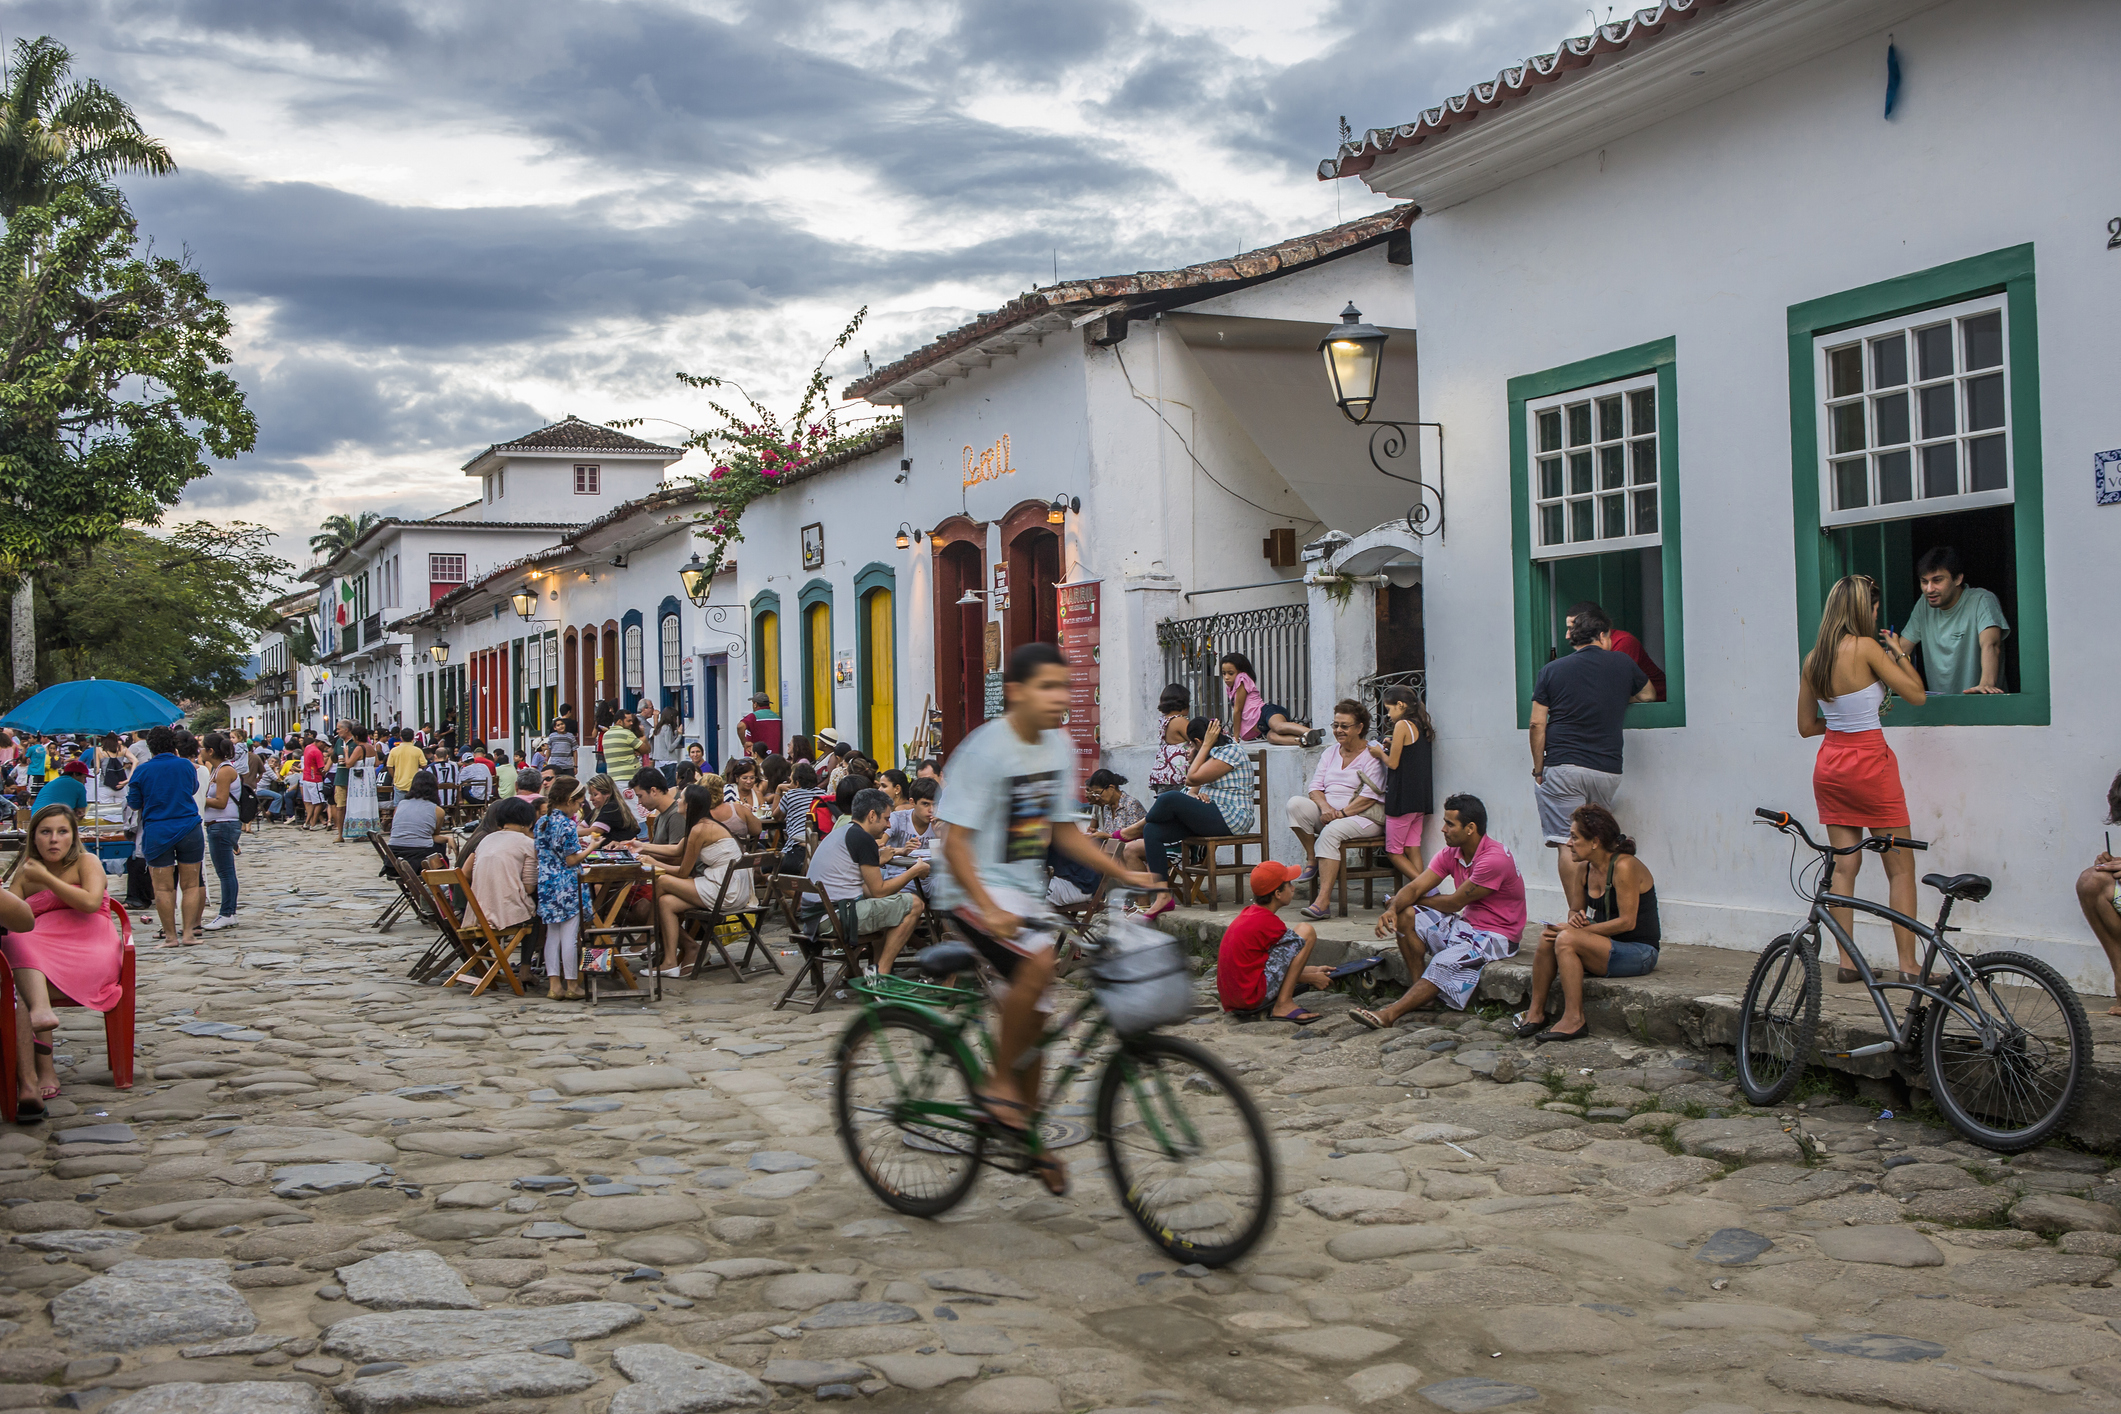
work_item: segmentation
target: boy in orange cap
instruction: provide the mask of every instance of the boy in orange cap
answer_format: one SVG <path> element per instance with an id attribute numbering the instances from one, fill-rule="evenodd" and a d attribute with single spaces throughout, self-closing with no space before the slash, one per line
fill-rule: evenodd
<path id="1" fill-rule="evenodd" d="M 1268 1007 L 1271 1017 L 1304 1027 L 1320 1019 L 1320 1015 L 1295 1005 L 1294 996 L 1301 987 L 1323 989 L 1330 984 L 1330 969 L 1308 964 L 1316 943 L 1315 929 L 1307 923 L 1290 928 L 1277 914 L 1295 901 L 1294 882 L 1303 871 L 1294 866 L 1266 860 L 1251 871 L 1250 887 L 1255 902 L 1241 911 L 1225 931 L 1218 950 L 1217 987 L 1223 1008 L 1232 1012 L 1255 1012 Z"/>

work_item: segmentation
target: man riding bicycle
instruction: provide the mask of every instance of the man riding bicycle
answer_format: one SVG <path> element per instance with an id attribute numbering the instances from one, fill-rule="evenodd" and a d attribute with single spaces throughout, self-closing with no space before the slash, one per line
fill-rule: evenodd
<path id="1" fill-rule="evenodd" d="M 1020 646 L 1009 656 L 1004 675 L 1005 714 L 973 731 L 953 753 L 935 817 L 947 824 L 941 851 L 945 870 L 931 882 L 936 905 L 1009 985 L 1000 999 L 994 1067 L 975 1090 L 974 1101 L 995 1125 L 1018 1134 L 1026 1133 L 1039 1090 L 1039 1005 L 1055 974 L 1057 933 L 1042 925 L 1047 847 L 1134 888 L 1158 887 L 1151 875 L 1128 871 L 1080 830 L 1072 741 L 1058 729 L 1068 709 L 1069 677 L 1063 654 L 1052 644 L 1036 642 Z M 1068 1184 L 1063 1166 L 1048 1154 L 1040 1161 L 1040 1178 L 1054 1194 L 1064 1194 Z"/>

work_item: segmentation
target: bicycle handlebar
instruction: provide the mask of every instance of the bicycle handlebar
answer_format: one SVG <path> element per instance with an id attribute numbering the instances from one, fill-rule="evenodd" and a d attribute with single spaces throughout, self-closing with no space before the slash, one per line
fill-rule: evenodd
<path id="1" fill-rule="evenodd" d="M 1839 856 L 1852 854 L 1867 849 L 1882 853 L 1895 847 L 1921 852 L 1928 848 L 1927 842 L 1912 839 L 1893 837 L 1871 837 L 1849 847 L 1835 847 L 1815 841 L 1809 834 L 1804 825 L 1787 812 L 1762 807 L 1755 810 L 1754 814 L 1784 832 L 1794 831 L 1807 846 L 1821 853 Z"/>

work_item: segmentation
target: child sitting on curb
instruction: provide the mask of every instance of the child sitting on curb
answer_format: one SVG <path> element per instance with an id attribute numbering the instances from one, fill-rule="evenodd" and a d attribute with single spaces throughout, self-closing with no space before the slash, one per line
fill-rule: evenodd
<path id="1" fill-rule="evenodd" d="M 1302 871 L 1293 866 L 1267 860 L 1251 870 L 1250 887 L 1254 900 L 1225 930 L 1218 950 L 1217 985 L 1222 1007 L 1229 1012 L 1256 1012 L 1267 1008 L 1272 1018 L 1305 1027 L 1321 1017 L 1296 1005 L 1293 998 L 1300 988 L 1324 989 L 1330 982 L 1329 968 L 1308 964 L 1316 943 L 1315 929 L 1307 923 L 1290 928 L 1277 914 L 1295 901 L 1294 882 Z"/>

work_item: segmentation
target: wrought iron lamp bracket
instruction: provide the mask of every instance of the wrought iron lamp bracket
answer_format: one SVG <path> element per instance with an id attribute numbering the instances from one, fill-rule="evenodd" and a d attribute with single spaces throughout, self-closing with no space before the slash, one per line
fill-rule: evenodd
<path id="1" fill-rule="evenodd" d="M 1405 521 L 1411 535 L 1419 539 L 1434 534 L 1442 540 L 1445 523 L 1445 465 L 1443 424 L 1436 422 L 1373 421 L 1366 419 L 1360 424 L 1372 430 L 1367 450 L 1374 469 L 1384 476 L 1405 482 L 1418 488 L 1417 498 L 1406 514 Z M 1414 428 L 1433 428 L 1437 435 L 1437 479 L 1434 486 L 1417 476 L 1407 476 L 1390 469 L 1386 464 L 1405 457 L 1414 443 Z"/>

